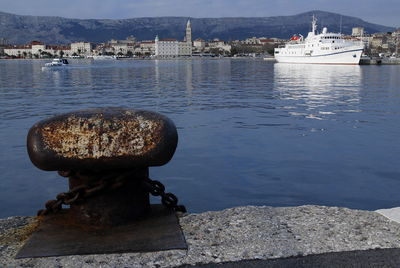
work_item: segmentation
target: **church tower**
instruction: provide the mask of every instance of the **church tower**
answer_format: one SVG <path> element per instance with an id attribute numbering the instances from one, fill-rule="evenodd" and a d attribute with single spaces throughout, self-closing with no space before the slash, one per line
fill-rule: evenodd
<path id="1" fill-rule="evenodd" d="M 159 39 L 158 35 L 156 35 L 155 40 L 155 56 L 159 56 L 160 52 L 159 51 Z"/>
<path id="2" fill-rule="evenodd" d="M 185 40 L 186 42 L 191 44 L 192 42 L 192 34 L 191 23 L 189 19 L 186 26 L 186 31 Z"/>

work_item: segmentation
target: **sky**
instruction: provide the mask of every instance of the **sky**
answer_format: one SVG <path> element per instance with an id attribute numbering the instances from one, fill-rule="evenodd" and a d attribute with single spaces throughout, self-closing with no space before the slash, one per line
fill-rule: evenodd
<path id="1" fill-rule="evenodd" d="M 400 27 L 400 0 L 394 0 L 273 0 L 67 0 L 0 0 L 0 11 L 21 15 L 48 16 L 58 16 L 70 18 L 91 19 L 120 19 L 140 17 L 175 16 L 202 18 L 217 17 L 263 17 L 287 15 L 293 15 L 313 10 L 321 10 L 357 17 L 369 22 L 389 26 Z"/>

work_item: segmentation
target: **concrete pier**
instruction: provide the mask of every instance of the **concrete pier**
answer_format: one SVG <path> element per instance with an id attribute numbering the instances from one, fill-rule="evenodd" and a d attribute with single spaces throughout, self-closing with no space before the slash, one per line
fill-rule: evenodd
<path id="1" fill-rule="evenodd" d="M 184 215 L 180 216 L 180 223 L 189 246 L 188 250 L 175 250 L 156 252 L 54 257 L 29 259 L 13 259 L 17 252 L 38 224 L 36 217 L 12 217 L 0 220 L 0 267 L 180 267 L 196 266 L 213 267 L 217 263 L 226 263 L 222 266 L 231 267 L 287 267 L 285 266 L 268 266 L 262 262 L 270 260 L 272 264 L 277 261 L 282 260 L 292 262 L 299 258 L 320 258 L 326 256 L 335 259 L 339 259 L 341 255 L 334 255 L 348 251 L 351 256 L 372 262 L 362 254 L 364 253 L 383 258 L 384 254 L 390 254 L 396 258 L 388 258 L 386 267 L 391 267 L 400 263 L 400 258 L 398 254 L 400 247 L 400 223 L 395 221 L 398 210 L 381 211 L 386 217 L 377 212 L 354 210 L 336 207 L 311 206 L 289 207 L 262 207 L 248 206 L 228 209 L 220 211 Z M 381 251 L 378 249 L 391 249 Z"/>
<path id="2" fill-rule="evenodd" d="M 362 58 L 360 61 L 360 65 L 399 65 L 400 63 L 400 58 L 382 58 L 376 57 L 378 58 Z"/>

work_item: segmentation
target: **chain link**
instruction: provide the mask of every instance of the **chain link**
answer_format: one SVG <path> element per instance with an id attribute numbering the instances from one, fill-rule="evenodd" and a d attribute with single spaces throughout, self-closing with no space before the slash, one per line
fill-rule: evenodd
<path id="1" fill-rule="evenodd" d="M 40 216 L 58 212 L 62 209 L 62 205 L 69 205 L 81 202 L 86 198 L 112 189 L 117 189 L 124 185 L 129 178 L 133 173 L 132 171 L 120 174 L 110 174 L 100 178 L 96 183 L 84 184 L 74 187 L 70 191 L 61 193 L 56 196 L 56 200 L 50 200 L 46 202 L 44 209 L 38 211 L 37 215 Z M 165 187 L 161 182 L 147 178 L 141 183 L 147 191 L 154 196 L 161 196 L 161 201 L 163 205 L 176 211 L 186 213 L 186 208 L 182 205 L 178 205 L 178 199 L 173 193 L 165 193 Z"/>
<path id="2" fill-rule="evenodd" d="M 121 187 L 124 183 L 129 178 L 132 173 L 132 171 L 124 173 L 117 175 L 114 174 L 105 176 L 101 178 L 95 183 L 85 184 L 80 185 L 73 188 L 70 191 L 61 193 L 56 196 L 56 200 L 50 200 L 46 202 L 45 206 L 46 208 L 38 211 L 37 216 L 45 215 L 51 213 L 55 213 L 61 210 L 63 205 L 70 205 L 75 203 L 82 202 L 86 198 L 100 193 L 105 191 L 109 189 L 115 189 Z"/>
<path id="3" fill-rule="evenodd" d="M 182 205 L 178 205 L 178 199 L 174 194 L 170 193 L 165 193 L 165 187 L 161 182 L 154 180 L 149 179 L 151 178 L 147 178 L 143 181 L 143 185 L 146 190 L 150 193 L 155 196 L 161 196 L 161 201 L 163 205 L 167 207 L 183 213 L 186 213 L 186 207 Z"/>

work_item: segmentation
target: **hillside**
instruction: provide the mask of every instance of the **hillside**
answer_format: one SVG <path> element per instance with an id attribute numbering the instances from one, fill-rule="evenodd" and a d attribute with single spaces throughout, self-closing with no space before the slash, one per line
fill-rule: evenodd
<path id="1" fill-rule="evenodd" d="M 65 44 L 76 41 L 102 42 L 112 39 L 124 39 L 131 34 L 139 40 L 152 40 L 157 34 L 162 38 L 170 38 L 183 39 L 186 22 L 189 17 L 150 17 L 114 20 L 108 19 L 73 19 L 58 17 L 36 16 L 24 16 L 0 12 L 0 38 L 4 37 L 14 44 L 22 44 L 35 40 L 39 40 L 49 44 Z M 394 28 L 366 22 L 358 18 L 322 11 L 311 11 L 306 13 L 290 16 L 260 17 L 251 18 L 245 17 L 217 18 L 191 18 L 194 39 L 199 38 L 207 39 L 219 38 L 227 41 L 252 37 L 267 37 L 288 38 L 294 33 L 306 34 L 310 28 L 311 14 L 317 15 L 319 26 L 326 26 L 331 31 L 339 31 L 340 25 L 342 19 L 342 33 L 350 34 L 352 27 L 363 27 L 369 33 L 393 31 Z"/>

